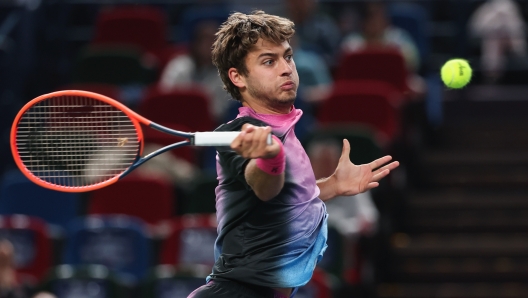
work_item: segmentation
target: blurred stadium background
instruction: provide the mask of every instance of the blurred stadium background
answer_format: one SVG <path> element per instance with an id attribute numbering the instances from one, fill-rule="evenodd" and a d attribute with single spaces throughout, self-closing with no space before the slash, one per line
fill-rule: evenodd
<path id="1" fill-rule="evenodd" d="M 0 297 L 29 297 L 44 290 L 59 297 L 184 297 L 201 284 L 211 269 L 216 232 L 214 197 L 216 178 L 213 149 L 178 149 L 154 159 L 117 184 L 101 190 L 82 194 L 56 193 L 31 184 L 16 168 L 10 154 L 9 137 L 11 124 L 20 107 L 38 95 L 62 89 L 79 89 L 98 92 L 119 100 L 148 118 L 166 126 L 193 131 L 210 130 L 237 114 L 237 103 L 227 98 L 208 56 L 215 29 L 233 11 L 250 12 L 253 8 L 291 18 L 296 24 L 297 36 L 291 41 L 301 82 L 296 106 L 304 110 L 304 116 L 295 131 L 313 160 L 316 176 L 326 176 L 335 166 L 342 137 L 351 140 L 351 160 L 359 164 L 385 154 L 391 154 L 403 165 L 375 190 L 354 198 L 341 198 L 328 206 L 331 220 L 328 249 L 313 278 L 295 297 L 528 297 L 528 100 L 525 20 L 528 16 L 528 1 L 490 0 L 426 0 L 377 2 L 365 0 L 227 0 L 223 1 L 189 0 L 0 0 L 0 240 L 0 266 L 0 273 L 15 268 L 16 283 L 0 280 Z M 470 86 L 460 90 L 447 90 L 441 83 L 438 70 L 445 61 L 453 57 L 468 59 L 475 72 Z M 146 133 L 146 152 L 173 141 L 162 134 Z M 182 113 L 182 106 L 194 113 Z"/>

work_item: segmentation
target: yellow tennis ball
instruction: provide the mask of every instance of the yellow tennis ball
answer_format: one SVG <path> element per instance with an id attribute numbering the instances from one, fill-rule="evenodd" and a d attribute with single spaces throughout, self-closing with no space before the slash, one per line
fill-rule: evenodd
<path id="1" fill-rule="evenodd" d="M 441 78 L 445 85 L 450 88 L 456 89 L 464 87 L 471 79 L 472 75 L 472 71 L 471 67 L 467 61 L 463 59 L 453 59 L 446 62 L 441 69 Z"/>

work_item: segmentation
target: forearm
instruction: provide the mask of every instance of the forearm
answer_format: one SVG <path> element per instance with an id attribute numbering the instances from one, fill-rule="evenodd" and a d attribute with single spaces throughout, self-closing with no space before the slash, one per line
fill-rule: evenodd
<path id="1" fill-rule="evenodd" d="M 337 193 L 335 185 L 335 178 L 332 174 L 332 176 L 326 178 L 318 179 L 316 183 L 320 190 L 320 194 L 319 197 L 322 201 L 327 201 L 337 196 Z"/>
<path id="2" fill-rule="evenodd" d="M 265 172 L 259 168 L 256 164 L 256 159 L 251 159 L 247 165 L 245 171 L 245 175 L 246 181 L 251 188 L 259 199 L 263 201 L 268 201 L 277 196 L 284 186 L 284 182 L 285 176 L 284 172 L 278 175 L 271 175 Z"/>

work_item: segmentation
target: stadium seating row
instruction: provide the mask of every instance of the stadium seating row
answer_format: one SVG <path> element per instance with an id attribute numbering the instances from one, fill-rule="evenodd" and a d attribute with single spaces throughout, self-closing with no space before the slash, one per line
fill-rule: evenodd
<path id="1" fill-rule="evenodd" d="M 216 236 L 216 220 L 214 214 L 200 214 L 183 216 L 166 221 L 154 229 L 147 229 L 147 224 L 134 217 L 119 215 L 79 217 L 68 225 L 59 263 L 54 265 L 53 258 L 54 244 L 48 233 L 45 222 L 38 218 L 21 215 L 0 216 L 0 239 L 8 239 L 15 248 L 15 267 L 24 280 L 42 290 L 51 291 L 61 297 L 76 297 L 76 293 L 90 293 L 89 297 L 126 297 L 119 294 L 131 289 L 142 289 L 144 297 L 186 297 L 192 290 L 205 283 L 205 277 L 209 274 L 214 261 L 213 249 Z M 327 272 L 321 267 L 314 275 L 313 281 L 302 290 L 300 297 L 328 297 L 330 289 Z M 153 239 L 159 239 L 159 254 L 154 253 Z M 153 260 L 155 255 L 159 255 L 159 260 Z"/>

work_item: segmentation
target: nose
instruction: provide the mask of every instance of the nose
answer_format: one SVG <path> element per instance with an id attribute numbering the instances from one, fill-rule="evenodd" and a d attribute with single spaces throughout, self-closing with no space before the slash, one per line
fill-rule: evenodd
<path id="1" fill-rule="evenodd" d="M 281 76 L 289 76 L 291 75 L 293 71 L 293 67 L 292 62 L 287 60 L 284 58 L 282 59 L 280 59 L 280 64 Z"/>

